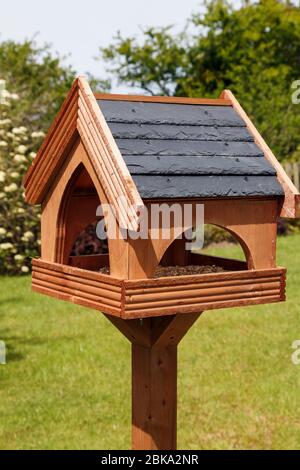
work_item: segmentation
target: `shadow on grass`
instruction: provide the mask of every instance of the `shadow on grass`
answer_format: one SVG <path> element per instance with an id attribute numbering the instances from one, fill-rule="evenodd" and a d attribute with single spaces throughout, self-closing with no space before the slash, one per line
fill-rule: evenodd
<path id="1" fill-rule="evenodd" d="M 42 337 L 22 338 L 15 336 L 9 335 L 9 331 L 1 329 L 0 332 L 0 340 L 4 341 L 6 348 L 6 363 L 23 360 L 27 357 L 24 351 L 24 346 L 30 346 L 34 347 L 44 345 L 42 344 L 48 343 L 50 348 L 53 342 L 62 341 L 64 342 L 69 341 L 73 341 L 75 338 L 72 336 L 62 336 L 54 338 L 52 337 Z M 78 336 L 75 337 L 78 339 Z"/>
<path id="2" fill-rule="evenodd" d="M 18 296 L 19 297 L 11 297 L 0 300 L 0 306 L 2 306 L 6 304 L 12 304 L 10 303 L 19 304 L 21 303 L 25 300 L 22 297 Z"/>

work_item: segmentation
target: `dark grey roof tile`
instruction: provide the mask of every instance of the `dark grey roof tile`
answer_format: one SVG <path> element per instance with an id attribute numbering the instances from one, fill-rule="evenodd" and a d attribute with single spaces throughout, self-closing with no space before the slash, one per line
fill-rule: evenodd
<path id="1" fill-rule="evenodd" d="M 276 178 L 268 176 L 192 176 L 180 175 L 182 176 L 150 175 L 133 175 L 134 181 L 140 194 L 143 199 L 169 198 L 173 199 L 178 198 L 189 198 L 240 197 L 267 196 L 276 196 L 283 195 L 283 191 Z"/>
<path id="2" fill-rule="evenodd" d="M 214 156 L 230 156 L 247 157 L 251 156 L 256 157 L 260 156 L 263 157 L 263 153 L 254 142 L 230 142 L 208 141 L 180 140 L 182 141 L 170 140 L 151 140 L 129 139 L 116 139 L 118 147 L 123 155 L 160 155 L 185 156 L 189 155 Z"/>
<path id="3" fill-rule="evenodd" d="M 246 127 L 207 126 L 183 125 L 174 125 L 166 124 L 162 125 L 150 124 L 120 123 L 110 123 L 109 126 L 114 137 L 120 139 L 157 139 L 161 140 L 165 139 L 172 140 L 188 140 L 211 141 L 224 141 L 222 142 L 235 141 L 252 142 L 254 139 L 250 134 Z"/>
<path id="4" fill-rule="evenodd" d="M 283 196 L 283 190 L 277 180 L 275 169 L 267 160 L 249 132 L 244 122 L 231 106 L 212 106 L 204 105 L 103 100 L 98 103 L 143 199 L 177 198 L 207 198 L 222 197 Z"/>
<path id="5" fill-rule="evenodd" d="M 189 175 L 266 175 L 276 176 L 276 171 L 268 161 L 264 158 L 256 157 L 245 157 L 241 158 L 220 156 L 214 157 L 185 156 L 181 158 L 174 156 L 125 156 L 124 159 L 131 174 L 174 175 L 180 174 Z"/>
<path id="6" fill-rule="evenodd" d="M 163 124 L 184 125 L 204 125 L 211 126 L 215 125 L 224 126 L 236 126 L 245 127 L 245 124 L 238 114 L 229 106 L 217 106 L 201 105 L 181 104 L 165 103 L 143 102 L 117 101 L 103 100 L 98 102 L 101 109 L 107 122 L 134 123 L 155 124 L 159 125 Z"/>

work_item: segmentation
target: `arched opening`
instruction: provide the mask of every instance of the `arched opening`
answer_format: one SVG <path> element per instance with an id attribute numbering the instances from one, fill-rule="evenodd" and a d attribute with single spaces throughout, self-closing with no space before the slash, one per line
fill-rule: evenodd
<path id="1" fill-rule="evenodd" d="M 238 239 L 234 236 L 232 232 L 216 225 L 210 224 L 204 224 L 204 243 L 203 248 L 201 252 L 208 255 L 225 257 L 232 258 L 238 260 L 243 261 L 247 258 L 247 254 L 244 252 L 243 248 Z"/>
<path id="2" fill-rule="evenodd" d="M 170 244 L 161 259 L 159 264 L 155 270 L 154 277 L 216 273 L 226 271 L 239 271 L 248 269 L 248 257 L 247 248 L 235 234 L 228 230 L 211 224 L 204 225 L 204 243 L 202 249 L 186 249 L 188 240 L 184 233 Z M 198 229 L 193 228 L 193 232 Z"/>
<path id="3" fill-rule="evenodd" d="M 83 269 L 97 271 L 105 266 L 109 267 L 109 257 L 107 240 L 100 240 L 97 235 L 97 225 L 104 217 L 97 217 L 98 209 L 100 202 L 96 189 L 91 178 L 83 164 L 80 164 L 76 169 L 65 190 L 61 203 L 57 225 L 56 262 L 82 268 Z"/>

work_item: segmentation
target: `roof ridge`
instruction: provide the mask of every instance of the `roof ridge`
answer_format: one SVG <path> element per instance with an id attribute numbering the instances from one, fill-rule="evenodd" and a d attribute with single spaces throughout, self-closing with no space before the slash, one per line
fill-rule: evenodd
<path id="1" fill-rule="evenodd" d="M 230 100 L 222 98 L 204 98 L 188 97 L 166 96 L 161 96 L 155 95 L 151 96 L 147 95 L 123 94 L 97 93 L 94 93 L 96 100 L 126 101 L 143 102 L 159 103 L 180 104 L 205 105 L 210 105 L 233 106 Z"/>

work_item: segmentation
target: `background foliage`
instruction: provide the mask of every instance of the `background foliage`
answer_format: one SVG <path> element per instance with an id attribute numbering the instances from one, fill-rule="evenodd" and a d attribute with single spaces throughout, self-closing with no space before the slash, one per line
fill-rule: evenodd
<path id="1" fill-rule="evenodd" d="M 4 88 L 4 82 L 2 82 L 2 88 L 0 110 L 0 220 L 0 273 L 28 273 L 30 264 L 30 258 L 38 255 L 39 239 L 39 207 L 27 205 L 23 197 L 22 180 L 23 176 L 29 164 L 35 156 L 34 149 L 39 146 L 44 135 L 43 131 L 36 131 L 30 132 L 26 126 L 14 126 L 14 119 L 10 118 L 12 106 L 19 101 L 19 95 L 10 93 Z"/>
<path id="2" fill-rule="evenodd" d="M 285 1 L 273 0 L 247 1 L 238 10 L 225 0 L 211 0 L 206 3 L 206 14 L 194 14 L 188 20 L 185 30 L 175 35 L 170 27 L 146 29 L 141 38 L 116 36 L 113 44 L 101 50 L 101 58 L 107 62 L 112 77 L 118 77 L 119 83 L 137 87 L 150 94 L 163 94 L 181 96 L 218 97 L 223 89 L 230 88 L 254 121 L 279 159 L 292 159 L 299 155 L 300 133 L 299 135 L 300 115 L 297 107 L 291 103 L 292 82 L 300 78 L 300 8 Z"/>
<path id="3" fill-rule="evenodd" d="M 224 88 L 231 88 L 280 160 L 300 161 L 300 118 L 299 107 L 291 103 L 292 83 L 300 78 L 300 8 L 286 1 L 274 0 L 246 1 L 237 9 L 224 0 L 207 0 L 205 14 L 195 13 L 188 18 L 186 29 L 175 34 L 171 27 L 149 28 L 144 31 L 141 38 L 117 35 L 110 46 L 101 50 L 100 59 L 107 63 L 108 76 L 104 81 L 88 76 L 94 89 L 108 91 L 111 82 L 116 80 L 121 84 L 140 88 L 144 93 L 153 94 L 217 97 Z M 9 91 L 6 95 L 6 104 L 0 107 L 0 273 L 12 273 L 25 272 L 30 264 L 30 257 L 37 255 L 39 248 L 39 209 L 26 206 L 22 192 L 22 178 L 41 142 L 43 133 L 47 130 L 68 91 L 75 76 L 75 71 L 64 63 L 63 58 L 55 56 L 48 45 L 40 47 L 33 41 L 18 42 L 6 41 L 0 44 L 0 80 L 4 80 Z M 220 235 L 211 229 L 212 239 Z M 31 240 L 24 240 L 25 232 Z"/>
<path id="4" fill-rule="evenodd" d="M 14 124 L 28 127 L 32 133 L 34 131 L 46 131 L 51 123 L 72 83 L 75 76 L 75 72 L 71 67 L 64 65 L 63 59 L 54 55 L 48 45 L 40 47 L 33 41 L 26 41 L 23 43 L 16 43 L 12 41 L 0 42 L 0 78 L 5 81 L 10 93 L 17 93 L 19 98 L 12 105 L 10 111 L 10 117 L 14 119 Z"/>
<path id="5" fill-rule="evenodd" d="M 32 41 L 26 41 L 21 44 L 9 41 L 0 43 L 0 77 L 1 81 L 0 126 L 0 273 L 7 273 L 12 274 L 28 272 L 31 258 L 39 254 L 39 207 L 34 207 L 27 205 L 23 197 L 22 178 L 41 144 L 43 137 L 60 106 L 75 76 L 75 72 L 69 67 L 63 65 L 61 59 L 53 56 L 48 46 L 40 48 Z"/>

